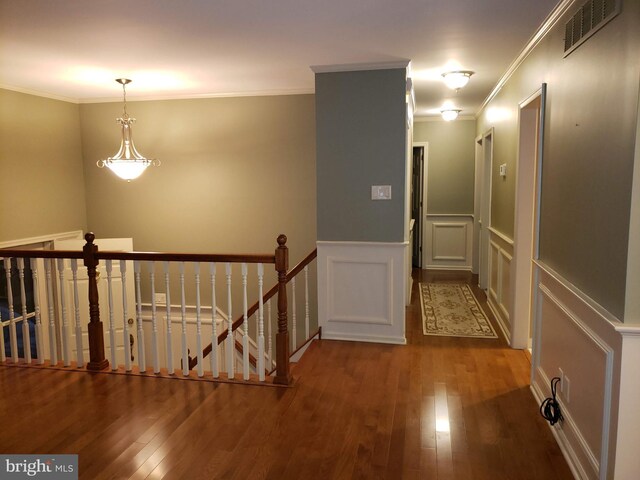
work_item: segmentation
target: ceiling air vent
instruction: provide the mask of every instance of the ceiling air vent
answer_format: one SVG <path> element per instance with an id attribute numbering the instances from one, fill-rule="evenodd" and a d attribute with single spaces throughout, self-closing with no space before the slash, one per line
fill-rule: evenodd
<path id="1" fill-rule="evenodd" d="M 581 6 L 569 21 L 565 24 L 564 56 L 567 56 L 619 13 L 621 0 L 588 0 Z"/>

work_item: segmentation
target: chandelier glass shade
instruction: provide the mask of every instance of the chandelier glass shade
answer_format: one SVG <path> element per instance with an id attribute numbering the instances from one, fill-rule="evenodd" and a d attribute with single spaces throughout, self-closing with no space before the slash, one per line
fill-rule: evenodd
<path id="1" fill-rule="evenodd" d="M 132 81 L 128 79 L 117 79 L 115 80 L 123 86 L 123 93 L 124 105 L 122 117 L 116 120 L 121 127 L 121 144 L 119 149 L 113 156 L 96 162 L 99 168 L 107 167 L 121 179 L 129 181 L 136 179 L 145 171 L 148 166 L 157 166 L 161 163 L 155 159 L 148 159 L 138 152 L 133 142 L 131 125 L 135 122 L 135 118 L 132 118 L 128 115 L 126 107 L 126 85 Z"/>

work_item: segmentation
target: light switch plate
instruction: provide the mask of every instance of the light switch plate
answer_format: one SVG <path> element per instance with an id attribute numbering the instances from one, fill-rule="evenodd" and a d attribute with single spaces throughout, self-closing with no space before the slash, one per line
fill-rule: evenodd
<path id="1" fill-rule="evenodd" d="M 506 177 L 507 169 L 507 164 L 505 163 L 506 164 L 502 164 L 499 166 L 499 170 L 500 176 L 505 177 Z"/>
<path id="2" fill-rule="evenodd" d="M 392 198 L 391 189 L 391 185 L 375 185 L 371 187 L 371 200 L 389 200 Z"/>

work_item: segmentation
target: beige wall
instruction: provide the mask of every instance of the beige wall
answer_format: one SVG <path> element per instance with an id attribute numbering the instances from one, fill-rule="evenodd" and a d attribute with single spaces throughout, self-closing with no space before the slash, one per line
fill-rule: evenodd
<path id="1" fill-rule="evenodd" d="M 0 241 L 28 238 L 59 232 L 85 229 L 86 219 L 83 169 L 80 136 L 79 105 L 0 89 L 0 176 L 3 180 L 3 186 L 0 190 Z"/>
<path id="2" fill-rule="evenodd" d="M 513 236 L 515 175 L 508 175 L 505 182 L 496 182 L 498 166 L 505 162 L 509 172 L 515 172 L 517 157 L 517 126 L 518 104 L 538 89 L 544 81 L 548 84 L 542 175 L 540 242 L 540 259 L 621 320 L 624 312 L 629 222 L 638 98 L 638 79 L 640 75 L 640 32 L 637 21 L 640 16 L 640 2 L 626 2 L 622 13 L 568 56 L 563 58 L 564 23 L 573 10 L 560 21 L 534 50 L 480 115 L 477 130 L 479 134 L 494 127 L 494 187 L 492 193 L 492 226 L 509 237 Z"/>
<path id="3" fill-rule="evenodd" d="M 476 122 L 472 120 L 457 120 L 452 122 L 438 121 L 423 121 L 415 120 L 414 125 L 414 142 L 428 142 L 427 203 L 427 214 L 474 214 L 474 196 L 475 154 L 474 139 L 476 135 Z"/>
<path id="4" fill-rule="evenodd" d="M 203 252 L 271 252 L 275 247 L 277 234 L 288 234 L 292 265 L 301 259 L 316 246 L 315 112 L 313 95 L 280 96 L 129 102 L 127 111 L 138 120 L 133 128 L 135 145 L 144 155 L 160 159 L 161 167 L 149 168 L 139 180 L 124 182 L 105 169 L 98 169 L 94 162 L 115 153 L 119 145 L 120 131 L 114 120 L 121 114 L 121 103 L 86 104 L 80 107 L 83 157 L 85 161 L 88 228 L 103 237 L 133 237 L 135 250 Z"/>

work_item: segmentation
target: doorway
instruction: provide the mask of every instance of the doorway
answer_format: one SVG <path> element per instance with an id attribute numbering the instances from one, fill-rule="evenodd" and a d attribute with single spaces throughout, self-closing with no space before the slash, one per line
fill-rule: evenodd
<path id="1" fill-rule="evenodd" d="M 428 143 L 424 142 L 417 142 L 413 144 L 412 163 L 411 200 L 411 218 L 414 222 L 413 228 L 412 267 L 423 269 L 425 260 L 423 255 L 426 239 L 425 233 L 426 219 L 426 205 L 428 150 Z"/>
<path id="2" fill-rule="evenodd" d="M 417 268 L 421 268 L 422 262 L 422 237 L 421 233 L 422 217 L 423 193 L 422 185 L 424 158 L 424 148 L 420 147 L 414 146 L 412 160 L 411 209 L 411 219 L 414 220 L 413 233 L 412 260 L 412 267 Z"/>
<path id="3" fill-rule="evenodd" d="M 514 239 L 512 302 L 513 319 L 511 337 L 511 347 L 520 349 L 532 348 L 533 329 L 532 316 L 534 262 L 538 257 L 539 209 L 544 121 L 544 109 L 546 94 L 546 83 L 541 88 L 521 103 L 519 111 L 519 139 L 515 202 Z"/>

